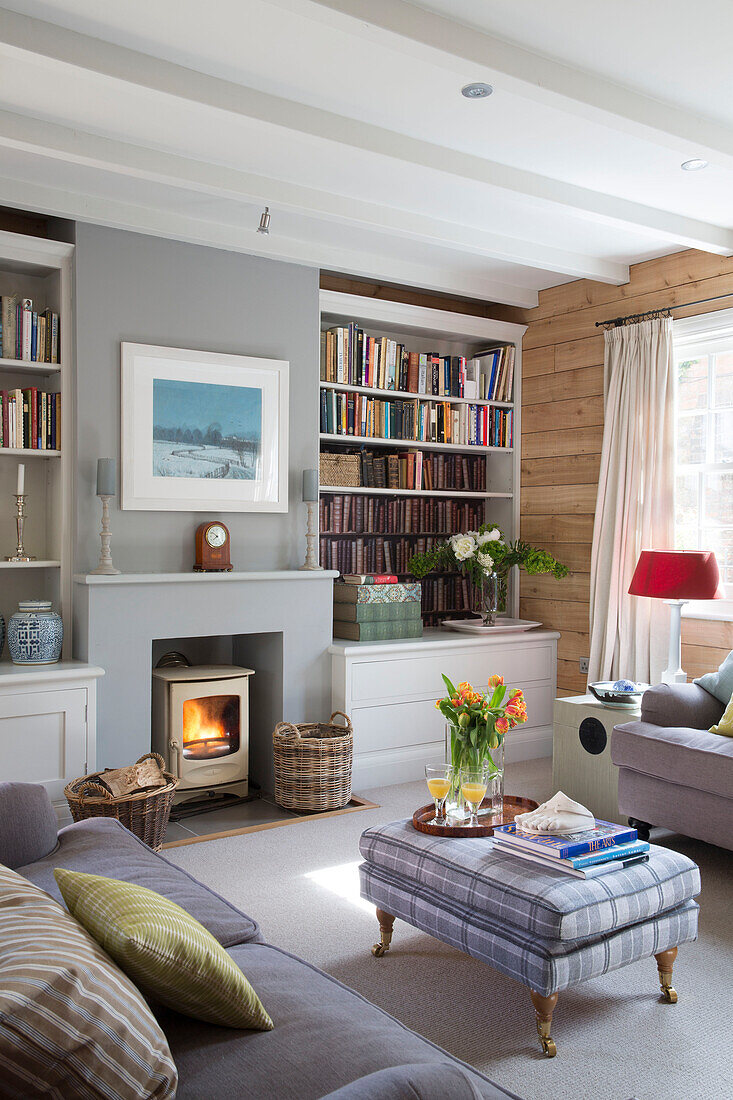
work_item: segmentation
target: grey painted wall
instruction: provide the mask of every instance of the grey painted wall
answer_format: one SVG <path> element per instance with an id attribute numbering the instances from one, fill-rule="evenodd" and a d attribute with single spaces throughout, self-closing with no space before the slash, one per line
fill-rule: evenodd
<path id="1" fill-rule="evenodd" d="M 318 272 L 314 269 L 81 223 L 76 232 L 76 286 L 77 439 L 75 573 L 96 567 L 99 551 L 99 503 L 95 495 L 96 459 L 110 455 L 120 461 L 120 341 L 125 341 L 289 360 L 290 364 L 290 511 L 286 514 L 222 513 L 231 533 L 234 569 L 274 569 L 298 566 L 305 555 L 305 511 L 301 501 L 301 470 L 317 466 L 319 318 L 318 307 Z M 208 513 L 120 511 L 114 501 L 111 520 L 114 561 L 122 571 L 188 571 L 193 564 L 193 532 Z"/>

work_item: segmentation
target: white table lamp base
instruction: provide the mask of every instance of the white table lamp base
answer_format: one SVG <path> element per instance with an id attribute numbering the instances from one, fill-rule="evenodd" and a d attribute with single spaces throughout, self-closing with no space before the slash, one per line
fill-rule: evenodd
<path id="1" fill-rule="evenodd" d="M 687 676 L 681 666 L 681 610 L 688 600 L 665 600 L 664 602 L 670 606 L 670 632 L 669 643 L 668 666 L 662 673 L 662 682 L 666 684 L 687 683 Z"/>

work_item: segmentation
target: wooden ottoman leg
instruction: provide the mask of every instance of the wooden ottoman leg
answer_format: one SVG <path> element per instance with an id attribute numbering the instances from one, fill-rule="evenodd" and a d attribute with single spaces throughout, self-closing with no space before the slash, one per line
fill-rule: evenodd
<path id="1" fill-rule="evenodd" d="M 548 1057 L 554 1057 L 556 1053 L 556 1045 L 550 1034 L 552 1015 L 557 1003 L 559 994 L 555 993 L 545 997 L 530 989 L 530 996 L 535 1010 L 537 1030 L 544 1054 Z"/>
<path id="2" fill-rule="evenodd" d="M 655 955 L 658 969 L 662 998 L 667 1003 L 673 1004 L 677 1003 L 678 997 L 676 990 L 671 986 L 673 967 L 677 955 L 678 949 L 674 947 Z"/>
<path id="3" fill-rule="evenodd" d="M 381 938 L 379 943 L 373 945 L 371 950 L 374 957 L 382 957 L 388 950 L 391 942 L 395 917 L 381 909 L 377 907 L 376 911 L 376 915 L 379 922 Z"/>

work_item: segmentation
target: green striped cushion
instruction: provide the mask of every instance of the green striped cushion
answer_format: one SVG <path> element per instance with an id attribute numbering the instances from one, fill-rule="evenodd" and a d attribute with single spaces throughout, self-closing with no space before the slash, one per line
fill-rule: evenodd
<path id="1" fill-rule="evenodd" d="M 273 1024 L 254 990 L 242 972 L 214 937 L 179 905 L 144 887 L 104 877 L 56 868 L 54 873 L 63 897 L 70 911 L 143 991 L 161 1003 L 191 1017 L 226 1027 L 271 1030 Z"/>
<path id="2" fill-rule="evenodd" d="M 4 1097 L 45 1097 L 67 1100 L 168 1100 L 176 1095 L 177 1073 L 165 1036 L 138 990 L 74 918 L 42 890 L 5 866 L 0 865 L 0 1095 Z"/>

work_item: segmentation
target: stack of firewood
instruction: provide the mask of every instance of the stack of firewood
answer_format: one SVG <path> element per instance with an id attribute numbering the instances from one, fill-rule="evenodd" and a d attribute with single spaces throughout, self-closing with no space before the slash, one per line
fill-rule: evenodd
<path id="1" fill-rule="evenodd" d="M 118 797 L 164 786 L 167 782 L 157 761 L 149 758 L 133 765 L 121 768 L 106 770 L 99 774 L 98 782 L 107 788 L 114 797 Z"/>

